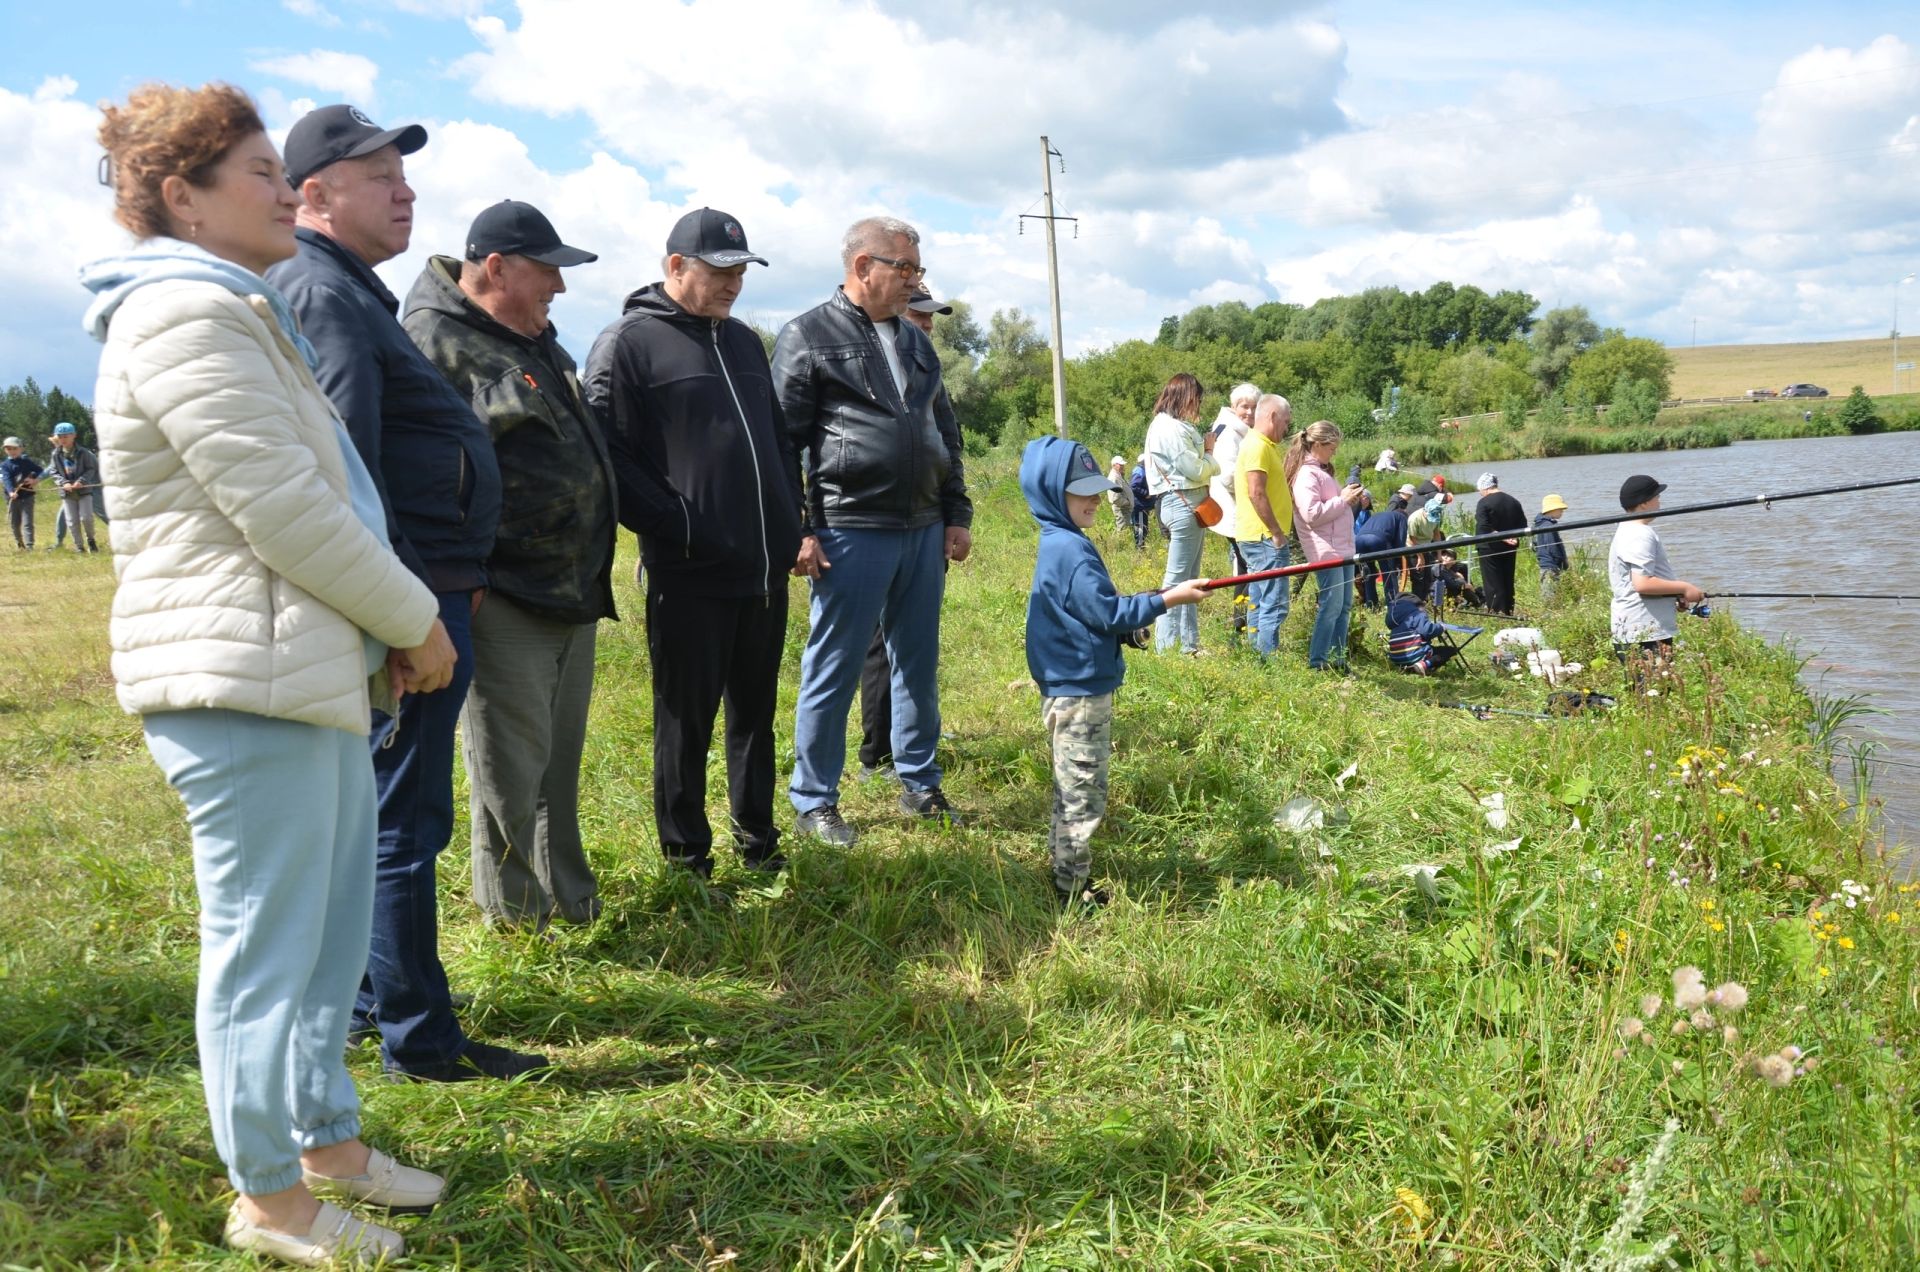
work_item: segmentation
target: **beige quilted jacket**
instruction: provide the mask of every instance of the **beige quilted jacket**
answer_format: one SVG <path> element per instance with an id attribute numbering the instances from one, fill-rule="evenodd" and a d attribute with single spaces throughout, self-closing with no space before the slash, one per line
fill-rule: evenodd
<path id="1" fill-rule="evenodd" d="M 409 647 L 424 642 L 438 613 L 434 596 L 352 511 L 345 464 L 331 406 L 262 297 L 241 297 L 213 283 L 173 279 L 141 287 L 114 313 L 100 362 L 95 408 L 104 483 L 112 490 L 112 543 L 118 580 L 111 619 L 112 666 L 122 707 L 139 714 L 189 708 L 224 708 L 366 734 L 369 706 L 363 631 L 391 646 Z"/>

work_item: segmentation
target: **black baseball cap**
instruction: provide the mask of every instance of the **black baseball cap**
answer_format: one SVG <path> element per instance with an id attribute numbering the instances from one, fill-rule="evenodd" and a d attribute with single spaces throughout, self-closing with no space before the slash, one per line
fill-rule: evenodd
<path id="1" fill-rule="evenodd" d="M 1629 477 L 1623 484 L 1620 491 L 1620 501 L 1623 509 L 1632 510 L 1665 491 L 1668 487 L 1645 474 L 1638 474 Z"/>
<path id="2" fill-rule="evenodd" d="M 418 123 L 384 131 L 356 107 L 342 104 L 317 108 L 300 119 L 290 130 L 283 152 L 288 181 L 297 189 L 312 174 L 340 160 L 367 155 L 394 144 L 402 155 L 413 154 L 425 145 L 429 135 Z"/>
<path id="3" fill-rule="evenodd" d="M 954 311 L 952 304 L 940 302 L 924 287 L 916 287 L 908 302 L 908 308 L 916 312 L 945 315 L 952 315 Z"/>
<path id="4" fill-rule="evenodd" d="M 704 207 L 685 214 L 676 224 L 667 239 L 666 251 L 671 254 L 698 258 L 713 266 L 727 268 L 748 262 L 768 265 L 767 259 L 751 253 L 743 230 L 735 219 L 722 212 Z"/>
<path id="5" fill-rule="evenodd" d="M 483 210 L 474 220 L 467 235 L 466 260 L 481 261 L 491 254 L 518 255 L 555 267 L 568 267 L 597 261 L 596 254 L 563 244 L 548 218 L 532 205 L 514 200 L 504 200 Z"/>
<path id="6" fill-rule="evenodd" d="M 1066 493 L 1081 496 L 1096 495 L 1120 488 L 1117 484 L 1105 476 L 1092 455 L 1083 444 L 1075 443 L 1068 465 L 1067 481 L 1065 487 Z"/>

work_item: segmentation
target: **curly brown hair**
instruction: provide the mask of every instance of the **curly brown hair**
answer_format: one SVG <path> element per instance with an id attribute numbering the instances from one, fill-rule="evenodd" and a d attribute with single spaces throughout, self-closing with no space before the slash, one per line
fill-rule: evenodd
<path id="1" fill-rule="evenodd" d="M 175 175 L 200 189 L 210 184 L 212 170 L 239 141 L 266 130 L 253 101 L 239 89 L 217 82 L 195 90 L 151 82 L 133 91 L 124 107 L 102 103 L 103 121 L 97 134 L 109 160 L 116 220 L 140 238 L 168 235 L 172 230 L 161 191 L 165 178 Z"/>

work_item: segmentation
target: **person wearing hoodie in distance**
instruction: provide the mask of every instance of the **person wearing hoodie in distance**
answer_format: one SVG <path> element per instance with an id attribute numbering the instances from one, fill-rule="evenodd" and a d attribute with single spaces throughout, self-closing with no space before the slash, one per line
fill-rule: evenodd
<path id="1" fill-rule="evenodd" d="M 375 1263 L 402 1253 L 401 1236 L 320 1198 L 419 1211 L 441 1199 L 443 1178 L 402 1166 L 360 1140 L 359 1102 L 343 1057 L 349 1017 L 367 960 L 375 884 L 375 780 L 369 746 L 369 674 L 384 668 L 396 691 L 432 693 L 451 679 L 456 655 L 432 593 L 392 551 L 376 485 L 312 373 L 313 353 L 265 270 L 295 253 L 295 197 L 254 105 L 235 88 L 146 86 L 106 111 L 99 137 L 108 154 L 117 220 L 143 241 L 127 253 L 86 266 L 81 280 L 95 295 L 85 325 L 104 344 L 95 398 L 104 473 L 116 492 L 113 670 L 122 708 L 141 716 L 148 750 L 186 805 L 200 913 L 196 1038 L 214 1144 L 239 1195 L 227 1216 L 225 1243 L 299 1264 Z"/>
<path id="2" fill-rule="evenodd" d="M 1551 599 L 1557 588 L 1559 577 L 1570 567 L 1567 551 L 1557 527 L 1569 505 L 1555 492 L 1543 497 L 1540 514 L 1534 519 L 1531 543 L 1540 572 L 1540 597 L 1543 602 Z"/>
<path id="3" fill-rule="evenodd" d="M 581 842 L 577 792 L 592 689 L 597 622 L 616 617 L 611 581 L 616 532 L 614 479 L 607 451 L 568 355 L 549 320 L 549 304 L 566 286 L 560 270 L 596 261 L 596 255 L 564 244 L 548 219 L 534 206 L 508 199 L 480 211 L 467 233 L 464 257 L 433 255 L 407 296 L 402 324 L 408 336 L 471 404 L 491 436 L 501 476 L 503 514 L 486 567 L 490 584 L 486 603 L 472 614 L 473 678 L 460 722 L 470 786 L 471 862 L 474 901 L 491 925 L 588 923 L 600 913 L 597 884 Z"/>
<path id="4" fill-rule="evenodd" d="M 750 250 L 742 226 L 726 213 L 703 207 L 682 216 L 667 238 L 663 280 L 628 295 L 622 314 L 597 338 L 587 359 L 586 392 L 602 423 L 618 484 L 620 522 L 640 536 L 653 702 L 653 803 L 661 852 L 672 865 L 711 877 L 713 833 L 705 811 L 707 759 L 717 713 L 724 701 L 730 818 L 736 848 L 748 870 L 776 873 L 784 864 L 773 819 L 775 776 L 774 719 L 788 608 L 788 578 L 801 550 L 799 470 L 759 336 L 731 314 L 751 263 L 768 264 Z"/>
<path id="5" fill-rule="evenodd" d="M 1041 530 L 1024 634 L 1029 669 L 1042 695 L 1042 716 L 1052 738 L 1053 806 L 1049 843 L 1054 889 L 1061 906 L 1106 904 L 1108 894 L 1092 886 L 1089 842 L 1105 814 L 1114 696 L 1124 676 L 1123 637 L 1162 616 L 1168 608 L 1197 603 L 1209 593 L 1200 580 L 1181 581 L 1159 592 L 1120 596 L 1097 549 L 1085 533 L 1096 518 L 1101 498 L 1113 485 L 1083 445 L 1053 436 L 1030 441 L 1020 465 L 1020 487 Z"/>

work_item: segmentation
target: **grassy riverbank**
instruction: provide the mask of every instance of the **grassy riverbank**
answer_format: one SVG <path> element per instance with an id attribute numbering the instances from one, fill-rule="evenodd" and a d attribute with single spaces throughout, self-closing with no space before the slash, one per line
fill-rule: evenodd
<path id="1" fill-rule="evenodd" d="M 1687 628 L 1682 689 L 1596 719 L 1478 721 L 1443 700 L 1538 709 L 1540 688 L 1493 677 L 1479 643 L 1467 675 L 1428 684 L 1385 669 L 1376 622 L 1358 622 L 1352 679 L 1305 672 L 1303 595 L 1275 667 L 1227 651 L 1225 598 L 1202 611 L 1207 660 L 1134 656 L 1116 724 L 1112 815 L 1094 850 L 1119 899 L 1091 918 L 1056 919 L 1046 885 L 1047 750 L 1019 641 L 1034 531 L 999 457 L 979 464 L 976 558 L 952 571 L 943 658 L 949 792 L 973 819 L 959 832 L 906 826 L 883 784 L 848 785 L 845 808 L 866 834 L 851 852 L 798 846 L 790 875 L 766 889 L 728 865 L 710 896 L 665 877 L 651 832 L 647 657 L 632 586 L 622 585 L 624 623 L 605 627 L 584 783 L 589 839 L 608 903 L 602 921 L 543 940 L 490 933 L 472 918 L 463 827 L 443 862 L 443 949 L 477 1035 L 550 1052 L 564 1068 L 548 1082 L 510 1087 L 387 1087 L 370 1049 L 355 1053 L 372 1140 L 455 1178 L 440 1214 L 402 1222 L 420 1267 L 645 1268 L 1562 1267 L 1597 1249 L 1670 1117 L 1678 1122 L 1640 1234 L 1691 1267 L 1894 1268 L 1920 1260 L 1915 1064 L 1918 895 L 1885 881 L 1807 730 L 1819 713 L 1794 680 L 1795 663 L 1718 617 Z M 0 1263 L 54 1268 L 243 1266 L 216 1248 L 225 1190 L 201 1108 L 192 1034 L 195 908 L 183 817 L 111 697 L 104 642 L 108 563 L 46 553 L 0 559 L 0 755 L 10 799 L 0 838 Z M 1539 616 L 1554 643 L 1611 690 L 1603 591 L 1588 575 Z M 1637 1005 L 1684 964 L 1750 991 L 1746 1009 L 1698 1032 Z M 1098 529 L 1123 588 L 1157 584 L 1160 550 L 1140 556 Z M 1790 1045 L 1806 1071 L 1776 1089 L 1745 1070 Z M 1273 815 L 1299 796 L 1325 811 L 1320 830 L 1290 835 Z M 785 666 L 784 749 L 805 619 L 796 612 Z M 1626 1017 L 1646 1016 L 1648 1043 L 1621 1041 Z M 1495 828 L 1483 803 L 1498 794 L 1511 820 Z"/>

